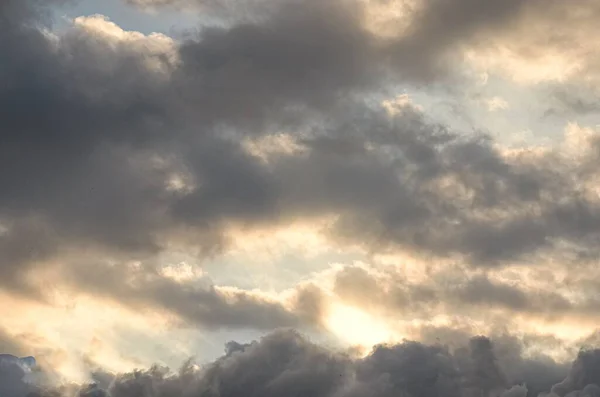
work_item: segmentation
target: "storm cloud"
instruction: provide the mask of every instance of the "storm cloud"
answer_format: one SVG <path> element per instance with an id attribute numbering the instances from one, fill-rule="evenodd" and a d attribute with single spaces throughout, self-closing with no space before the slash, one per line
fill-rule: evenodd
<path id="1" fill-rule="evenodd" d="M 199 368 L 190 362 L 174 373 L 165 368 L 155 367 L 149 370 L 113 375 L 107 390 L 103 392 L 99 385 L 83 386 L 71 385 L 52 390 L 35 390 L 35 385 L 28 385 L 30 391 L 40 396 L 66 396 L 79 390 L 80 395 L 121 397 L 167 395 L 171 396 L 214 395 L 228 396 L 247 395 L 303 395 L 307 393 L 319 396 L 381 396 L 403 394 L 414 396 L 431 396 L 504 395 L 527 396 L 530 381 L 538 391 L 549 393 L 554 396 L 563 396 L 570 392 L 589 393 L 598 387 L 598 350 L 581 350 L 568 372 L 565 364 L 557 363 L 543 356 L 521 359 L 519 353 L 515 356 L 496 354 L 497 343 L 485 337 L 472 337 L 466 345 L 454 349 L 438 343 L 431 345 L 408 341 L 395 345 L 379 345 L 363 358 L 325 348 L 311 342 L 297 332 L 281 330 L 248 344 L 232 342 L 227 345 L 225 355 Z M 519 373 L 506 374 L 502 367 L 516 364 L 515 359 L 520 360 Z M 516 347 L 514 340 L 506 339 L 497 345 L 500 350 L 506 351 L 509 346 Z M 546 374 L 537 372 L 543 367 Z M 18 386 L 19 380 L 14 378 L 14 384 Z M 7 397 L 21 397 L 13 393 Z"/>

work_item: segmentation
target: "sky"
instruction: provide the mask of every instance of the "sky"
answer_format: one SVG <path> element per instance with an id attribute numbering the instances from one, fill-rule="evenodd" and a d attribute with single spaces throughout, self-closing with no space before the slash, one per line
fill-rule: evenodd
<path id="1" fill-rule="evenodd" d="M 385 397 L 399 394 L 412 397 L 583 397 L 600 395 L 600 134 L 600 1 L 540 0 L 2 0 L 0 4 L 0 354 L 0 397 L 231 397 L 252 396 Z M 16 357 L 35 357 L 36 367 L 25 366 Z"/>

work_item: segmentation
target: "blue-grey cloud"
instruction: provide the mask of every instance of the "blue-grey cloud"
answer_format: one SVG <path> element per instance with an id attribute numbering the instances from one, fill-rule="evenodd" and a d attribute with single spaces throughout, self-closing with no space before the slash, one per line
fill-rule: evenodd
<path id="1" fill-rule="evenodd" d="M 400 344 L 375 346 L 365 358 L 358 358 L 313 344 L 298 333 L 291 331 L 278 331 L 250 344 L 229 343 L 223 356 L 201 368 L 188 363 L 175 373 L 161 367 L 114 375 L 106 392 L 99 385 L 67 386 L 52 390 L 35 390 L 34 385 L 29 391 L 38 396 L 65 396 L 79 389 L 79 395 L 92 396 L 131 397 L 169 396 L 176 397 L 203 395 L 228 397 L 245 396 L 315 395 L 320 396 L 389 396 L 403 394 L 419 397 L 446 396 L 476 396 L 480 395 L 527 396 L 530 382 L 544 391 L 562 397 L 569 393 L 588 393 L 598 387 L 598 350 L 588 350 L 580 352 L 567 375 L 563 365 L 541 357 L 526 359 L 496 355 L 496 349 L 505 350 L 512 342 L 507 339 L 498 345 L 485 337 L 473 337 L 466 345 L 455 349 L 439 344 L 431 345 L 407 341 Z M 508 374 L 503 371 L 503 366 L 518 363 L 521 372 Z M 16 392 L 7 397 L 26 397 Z M 543 367 L 549 376 L 537 371 Z"/>

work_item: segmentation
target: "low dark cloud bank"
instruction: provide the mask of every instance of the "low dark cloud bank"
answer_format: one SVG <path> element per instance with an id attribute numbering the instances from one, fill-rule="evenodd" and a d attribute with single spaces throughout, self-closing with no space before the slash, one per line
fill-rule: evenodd
<path id="1" fill-rule="evenodd" d="M 56 396 L 166 397 L 201 396 L 299 396 L 306 395 L 351 397 L 405 395 L 415 397 L 450 396 L 509 396 L 520 397 L 550 394 L 554 396 L 597 396 L 600 379 L 600 350 L 581 350 L 572 365 L 557 363 L 543 355 L 525 356 L 522 350 L 522 342 L 512 337 L 505 337 L 494 340 L 479 336 L 470 338 L 466 345 L 450 348 L 438 343 L 431 345 L 409 341 L 396 345 L 378 345 L 364 359 L 334 352 L 312 343 L 294 331 L 277 331 L 256 342 L 245 345 L 232 342 L 227 345 L 225 355 L 200 369 L 188 363 L 176 374 L 159 367 L 125 374 L 111 375 L 97 371 L 90 376 L 97 378 L 95 386 L 65 385 L 57 389 L 35 391 L 35 387 L 20 381 L 16 372 L 1 385 L 7 390 L 12 386 L 15 391 L 2 393 L 3 397 Z M 25 389 L 32 394 L 22 394 Z"/>

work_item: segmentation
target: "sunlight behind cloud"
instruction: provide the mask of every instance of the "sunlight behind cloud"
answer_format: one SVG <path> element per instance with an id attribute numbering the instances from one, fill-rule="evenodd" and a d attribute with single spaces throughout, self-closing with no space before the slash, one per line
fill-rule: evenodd
<path id="1" fill-rule="evenodd" d="M 165 77 L 180 62 L 176 42 L 170 37 L 160 33 L 154 33 L 146 35 L 136 31 L 126 31 L 112 21 L 106 16 L 97 14 L 90 16 L 82 16 L 78 17 L 73 20 L 73 26 L 78 29 L 82 30 L 116 50 L 119 45 L 126 45 L 130 48 L 144 54 L 144 61 L 147 67 L 157 73 L 155 77 Z"/>
<path id="2" fill-rule="evenodd" d="M 277 225 L 273 227 L 257 228 L 250 230 L 232 227 L 229 233 L 229 237 L 233 243 L 233 247 L 226 254 L 234 257 L 246 257 L 250 260 L 264 263 L 268 263 L 287 254 L 291 251 L 299 251 L 308 259 L 312 258 L 327 251 L 335 249 L 329 243 L 323 233 L 334 221 L 335 217 L 323 217 L 319 219 L 313 219 L 309 222 L 290 222 L 285 225 Z"/>
<path id="3" fill-rule="evenodd" d="M 121 332 L 127 331 L 132 335 L 138 333 L 152 339 L 157 345 L 164 336 L 169 319 L 153 313 L 136 313 L 98 299 L 80 296 L 76 297 L 64 295 L 60 300 L 55 296 L 55 307 L 16 301 L 5 295 L 0 295 L 0 300 L 4 303 L 0 309 L 0 315 L 7 330 L 18 337 L 26 348 L 41 364 L 51 368 L 58 377 L 69 381 L 84 382 L 89 380 L 89 373 L 94 365 L 110 371 L 130 371 L 137 367 L 150 365 L 156 361 L 153 351 L 155 346 L 144 344 L 139 338 L 129 351 L 121 351 L 127 339 Z M 185 359 L 191 353 L 179 351 L 177 361 Z"/>
<path id="4" fill-rule="evenodd" d="M 350 345 L 360 347 L 364 353 L 368 353 L 373 345 L 385 343 L 401 340 L 389 326 L 379 319 L 375 318 L 364 311 L 341 303 L 333 302 L 330 307 L 328 314 L 325 320 L 326 327 L 338 337 Z"/>
<path id="5" fill-rule="evenodd" d="M 420 0 L 392 0 L 388 1 L 374 0 L 363 0 L 366 5 L 366 19 L 365 23 L 367 28 L 375 34 L 384 37 L 395 37 L 404 34 L 410 25 L 413 14 L 421 8 L 423 2 Z"/>

